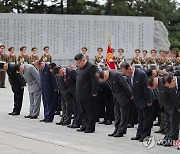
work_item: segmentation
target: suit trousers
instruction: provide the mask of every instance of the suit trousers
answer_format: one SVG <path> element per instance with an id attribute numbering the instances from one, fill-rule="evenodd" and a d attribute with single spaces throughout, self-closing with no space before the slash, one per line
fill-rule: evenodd
<path id="1" fill-rule="evenodd" d="M 73 125 L 80 126 L 82 123 L 81 115 L 80 110 L 80 104 L 76 101 L 76 97 L 74 95 L 72 101 L 73 101 L 73 105 L 74 119 L 72 123 Z"/>
<path id="2" fill-rule="evenodd" d="M 30 103 L 30 114 L 28 115 L 35 116 L 39 116 L 40 109 L 41 99 L 41 90 L 40 89 L 32 93 L 29 93 Z"/>
<path id="3" fill-rule="evenodd" d="M 128 113 L 130 113 L 129 110 L 130 102 L 131 101 L 127 100 L 127 104 L 124 106 L 120 106 L 122 105 L 118 103 L 116 99 L 115 98 L 114 105 L 114 109 L 115 123 L 114 121 L 115 125 L 115 131 L 118 133 L 122 134 L 126 134 L 128 122 L 129 122 L 129 118 L 130 114 Z"/>
<path id="4" fill-rule="evenodd" d="M 70 93 L 66 93 L 66 94 L 61 93 L 61 102 L 62 116 L 60 122 L 61 122 L 66 125 L 72 124 L 71 123 L 71 121 L 73 109 L 73 97 Z"/>
<path id="5" fill-rule="evenodd" d="M 137 107 L 138 113 L 139 123 L 136 135 L 137 137 L 141 137 L 143 139 L 146 137 L 151 135 L 151 129 L 153 125 L 154 112 L 153 111 L 153 105 L 151 106 L 146 106 L 146 108 L 140 109 Z"/>
<path id="6" fill-rule="evenodd" d="M 86 131 L 95 131 L 95 126 L 97 115 L 97 102 L 98 96 L 93 97 L 92 95 L 92 98 L 86 101 L 80 102 L 80 107 L 82 119 L 82 127 L 86 129 Z"/>
<path id="7" fill-rule="evenodd" d="M 44 119 L 48 121 L 53 121 L 54 117 L 55 109 L 55 93 L 54 91 L 52 92 L 53 91 L 46 92 L 48 91 L 44 92 L 43 91 L 42 89 L 42 97 L 44 109 Z"/>
<path id="8" fill-rule="evenodd" d="M 11 85 L 12 90 L 14 94 L 14 105 L 13 112 L 20 114 L 22 106 L 23 97 L 24 91 L 24 87 L 22 90 L 21 87 L 17 86 Z"/>
<path id="9" fill-rule="evenodd" d="M 169 112 L 165 110 L 164 114 L 165 124 L 165 131 L 164 129 L 165 134 L 165 138 L 171 140 L 178 140 L 179 138 L 179 130 L 180 118 L 180 114 L 177 110 L 176 107 L 173 112 Z"/>
<path id="10" fill-rule="evenodd" d="M 5 75 L 6 75 L 4 71 L 0 71 L 0 88 L 5 87 Z"/>

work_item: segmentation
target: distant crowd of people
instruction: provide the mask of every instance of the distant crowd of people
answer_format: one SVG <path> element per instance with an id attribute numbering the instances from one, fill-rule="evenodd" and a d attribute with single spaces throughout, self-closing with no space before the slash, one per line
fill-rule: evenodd
<path id="1" fill-rule="evenodd" d="M 157 50 L 151 50 L 151 56 L 147 58 L 147 51 L 143 50 L 143 56 L 140 56 L 140 49 L 135 50 L 136 55 L 132 58 L 132 62 L 128 63 L 126 59 L 123 55 L 124 49 L 118 49 L 119 56 L 113 56 L 114 49 L 112 49 L 112 58 L 108 60 L 114 63 L 117 67 L 113 70 L 108 68 L 107 58 L 102 56 L 103 48 L 97 48 L 98 53 L 95 57 L 94 64 L 90 62 L 86 47 L 82 47 L 82 52 L 74 56 L 75 66 L 69 66 L 57 65 L 53 63 L 51 55 L 48 53 L 49 47 L 44 47 L 45 54 L 40 57 L 36 54 L 37 48 L 32 48 L 33 55 L 27 55 L 25 46 L 20 48 L 21 54 L 16 58 L 14 52 L 14 48 L 9 48 L 10 54 L 5 53 L 5 45 L 0 45 L 0 70 L 1 88 L 5 87 L 4 81 L 6 71 L 8 76 L 14 96 L 14 106 L 13 111 L 8 114 L 13 116 L 20 115 L 23 100 L 24 88 L 27 84 L 28 88 L 30 105 L 29 110 L 29 114 L 24 118 L 38 119 L 40 111 L 41 97 L 44 109 L 44 118 L 39 122 L 52 123 L 55 115 L 60 115 L 60 121 L 55 124 L 66 126 L 69 128 L 77 128 L 78 132 L 94 133 L 95 129 L 96 123 L 110 125 L 114 122 L 114 131 L 107 136 L 122 137 L 126 134 L 128 128 L 133 128 L 135 124 L 139 125 L 135 136 L 130 139 L 142 142 L 151 136 L 151 131 L 154 121 L 158 120 L 154 125 L 161 127 L 155 133 L 165 134 L 160 145 L 169 146 L 173 146 L 179 139 L 180 105 L 180 69 L 179 65 L 180 59 L 180 51 L 177 57 L 174 51 L 160 51 L 160 57 L 157 57 Z M 99 118 L 103 118 L 103 121 L 99 121 Z"/>

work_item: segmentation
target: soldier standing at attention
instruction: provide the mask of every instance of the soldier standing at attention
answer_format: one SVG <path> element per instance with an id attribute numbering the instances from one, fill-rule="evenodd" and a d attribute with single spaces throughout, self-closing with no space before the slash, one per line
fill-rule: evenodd
<path id="1" fill-rule="evenodd" d="M 142 68 L 148 68 L 148 61 L 147 52 L 148 54 L 147 50 L 143 50 L 143 56 L 141 62 L 142 66 L 144 67 Z"/>
<path id="2" fill-rule="evenodd" d="M 166 51 L 161 50 L 160 52 L 159 50 L 160 57 L 159 55 L 158 61 L 159 69 L 162 70 L 165 68 L 166 56 Z"/>
<path id="3" fill-rule="evenodd" d="M 31 65 L 32 63 L 34 66 L 34 62 L 37 60 L 39 60 L 39 56 L 37 54 L 37 49 L 38 48 L 34 47 L 31 49 L 32 53 L 30 56 Z"/>
<path id="4" fill-rule="evenodd" d="M 52 61 L 52 57 L 49 53 L 49 47 L 47 46 L 46 45 L 43 49 L 45 53 L 41 56 L 41 61 L 46 62 L 44 63 L 50 64 Z"/>
<path id="5" fill-rule="evenodd" d="M 94 64 L 96 65 L 99 70 L 103 70 L 101 69 L 105 68 L 105 62 L 104 58 L 102 54 L 103 50 L 102 48 L 98 48 L 97 50 L 98 54 L 96 55 L 95 56 Z"/>
<path id="6" fill-rule="evenodd" d="M 150 54 L 151 52 L 151 57 L 148 58 L 149 69 L 156 70 L 157 68 L 157 62 L 158 60 L 157 55 L 157 51 L 153 49 L 154 50 L 151 50 Z"/>
<path id="7" fill-rule="evenodd" d="M 20 53 L 21 52 L 18 57 L 18 64 L 29 64 L 30 63 L 30 59 L 28 54 L 26 52 L 27 49 L 26 46 L 22 46 L 20 49 Z"/>
<path id="8" fill-rule="evenodd" d="M 7 56 L 8 56 L 8 58 L 7 62 L 11 64 L 16 64 L 17 63 L 17 59 L 15 54 L 14 53 L 15 48 L 13 47 L 11 47 L 8 49 L 9 53 Z"/>
<path id="9" fill-rule="evenodd" d="M 5 52 L 5 45 L 0 45 L 0 61 L 7 62 L 7 54 Z M 5 72 L 4 71 L 0 71 L 0 88 L 5 88 Z"/>
<path id="10" fill-rule="evenodd" d="M 136 55 L 134 56 L 131 62 L 131 66 L 132 65 L 136 68 L 141 68 L 142 66 L 141 62 L 142 58 L 140 55 L 140 49 L 136 49 L 135 52 Z"/>
<path id="11" fill-rule="evenodd" d="M 82 47 L 82 53 L 89 62 L 89 57 L 87 53 L 87 48 L 86 47 Z"/>
<path id="12" fill-rule="evenodd" d="M 126 62 L 125 56 L 123 55 L 124 51 L 123 49 L 119 49 L 118 52 L 118 56 L 115 57 L 116 60 L 115 60 L 117 68 L 120 69 L 120 67 L 121 63 Z"/>

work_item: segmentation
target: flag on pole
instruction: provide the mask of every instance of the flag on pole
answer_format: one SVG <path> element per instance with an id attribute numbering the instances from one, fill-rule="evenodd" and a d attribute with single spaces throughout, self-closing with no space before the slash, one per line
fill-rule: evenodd
<path id="1" fill-rule="evenodd" d="M 110 36 L 108 33 L 108 45 L 106 57 L 106 62 L 109 68 L 112 69 L 116 69 L 116 66 L 114 62 L 112 48 L 111 47 L 111 43 Z"/>

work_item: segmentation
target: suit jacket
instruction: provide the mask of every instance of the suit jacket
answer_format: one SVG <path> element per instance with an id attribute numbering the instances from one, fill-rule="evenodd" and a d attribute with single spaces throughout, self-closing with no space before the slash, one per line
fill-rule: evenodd
<path id="1" fill-rule="evenodd" d="M 9 81 L 12 86 L 16 88 L 20 88 L 25 86 L 26 84 L 25 80 L 21 73 L 17 73 L 17 68 L 19 67 L 15 64 L 8 64 L 8 68 L 7 73 L 9 77 Z"/>
<path id="2" fill-rule="evenodd" d="M 148 102 L 152 102 L 152 90 L 148 89 L 146 85 L 146 80 L 147 76 L 145 72 L 139 69 L 135 69 L 133 81 L 133 88 L 132 88 L 134 100 L 136 104 L 139 109 L 142 109 L 146 107 Z"/>
<path id="3" fill-rule="evenodd" d="M 24 77 L 28 85 L 28 89 L 29 93 L 32 93 L 38 90 L 40 90 L 40 78 L 39 73 L 35 67 L 33 65 L 29 64 L 24 64 Z"/>
<path id="4" fill-rule="evenodd" d="M 177 107 L 179 103 L 180 106 L 180 103 L 178 99 L 177 95 L 175 91 L 175 89 L 171 89 L 167 87 L 166 88 L 162 82 L 162 78 L 158 78 L 158 84 L 159 100 L 160 104 L 162 105 L 166 112 L 169 112 L 167 113 L 172 114 L 176 108 L 179 108 Z"/>
<path id="5" fill-rule="evenodd" d="M 94 66 L 91 62 L 87 62 L 83 68 L 78 69 L 77 73 L 76 86 L 76 100 L 81 102 L 87 101 L 91 99 L 92 99 L 92 94 L 97 94 L 98 92 L 98 81 L 96 75 L 97 70 L 95 64 Z"/>
<path id="6" fill-rule="evenodd" d="M 120 105 L 124 106 L 128 103 L 130 102 L 130 98 L 132 97 L 132 92 L 127 82 L 123 76 L 120 72 L 114 70 L 110 70 L 109 73 L 109 79 L 111 84 L 112 92 L 114 97 Z"/>
<path id="7" fill-rule="evenodd" d="M 59 77 L 58 80 L 59 88 L 62 93 L 67 92 L 71 93 L 73 95 L 77 94 L 76 93 L 76 78 L 77 72 L 75 70 L 68 68 L 66 68 L 66 75 L 63 77 Z"/>
<path id="8" fill-rule="evenodd" d="M 47 64 L 45 64 L 45 68 L 42 70 L 40 70 L 40 81 L 41 85 L 42 93 L 51 97 L 54 92 L 54 91 L 58 89 L 57 86 L 56 78 L 55 77 L 49 69 L 49 65 Z"/>
<path id="9" fill-rule="evenodd" d="M 177 80 L 178 88 L 177 90 L 180 97 L 180 77 L 177 76 Z"/>

